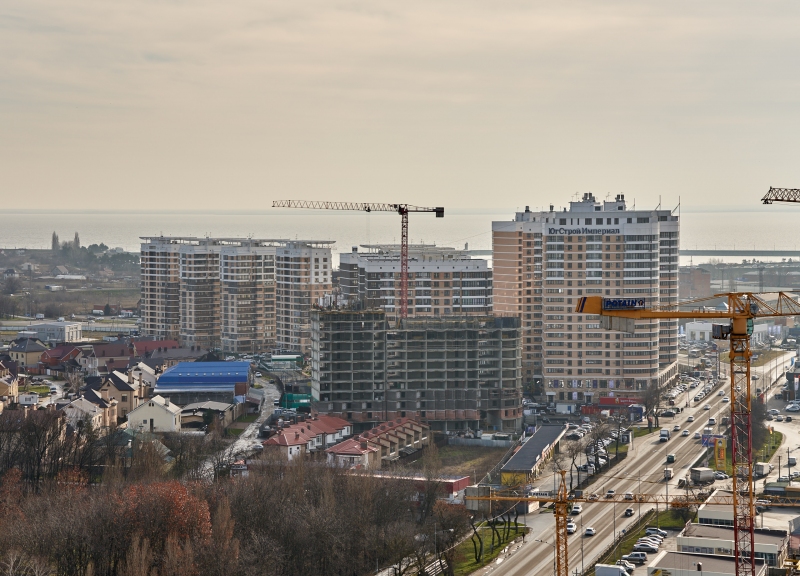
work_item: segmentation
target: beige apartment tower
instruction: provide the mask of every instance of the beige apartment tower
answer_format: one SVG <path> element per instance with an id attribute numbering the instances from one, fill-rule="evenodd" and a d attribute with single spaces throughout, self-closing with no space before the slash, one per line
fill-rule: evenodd
<path id="1" fill-rule="evenodd" d="M 621 194 L 612 201 L 599 201 L 591 194 L 585 194 L 582 200 L 570 202 L 568 209 L 533 212 L 528 209 L 515 215 L 513 221 L 493 222 L 493 302 L 495 313 L 519 315 L 525 332 L 522 353 L 524 378 L 535 383 L 534 392 L 564 411 L 578 411 L 581 404 L 597 404 L 602 397 L 618 397 L 621 403 L 638 402 L 649 384 L 666 382 L 677 377 L 678 329 L 676 320 L 637 320 L 635 334 L 601 330 L 600 317 L 573 313 L 575 303 L 580 296 L 596 295 L 606 297 L 644 297 L 648 306 L 678 302 L 679 219 L 668 210 L 630 210 Z"/>
<path id="2" fill-rule="evenodd" d="M 141 248 L 143 334 L 179 340 L 182 345 L 233 353 L 253 353 L 273 349 L 275 341 L 275 253 L 286 241 L 279 240 L 179 237 L 143 237 Z"/>

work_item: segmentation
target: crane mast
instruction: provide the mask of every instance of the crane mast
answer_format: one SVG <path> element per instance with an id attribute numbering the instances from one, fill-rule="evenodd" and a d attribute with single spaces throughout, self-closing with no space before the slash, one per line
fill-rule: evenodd
<path id="1" fill-rule="evenodd" d="M 434 213 L 437 218 L 444 218 L 444 207 L 427 208 L 405 204 L 377 203 L 361 203 L 293 200 L 278 200 L 273 202 L 272 207 L 355 211 L 372 212 L 397 212 L 401 217 L 401 251 L 400 260 L 401 265 L 400 302 L 398 318 L 402 319 L 407 318 L 408 310 L 408 216 L 410 212 L 421 212 Z M 399 309 L 395 304 L 395 310 Z"/>

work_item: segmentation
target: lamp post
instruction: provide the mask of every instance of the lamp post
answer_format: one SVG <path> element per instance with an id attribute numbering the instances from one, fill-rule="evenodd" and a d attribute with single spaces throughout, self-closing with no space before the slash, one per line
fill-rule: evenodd
<path id="1" fill-rule="evenodd" d="M 555 576 L 556 572 L 556 563 L 555 544 L 539 539 L 534 539 L 534 542 L 537 542 L 546 544 L 550 546 L 553 550 L 553 572 L 554 576 Z"/>

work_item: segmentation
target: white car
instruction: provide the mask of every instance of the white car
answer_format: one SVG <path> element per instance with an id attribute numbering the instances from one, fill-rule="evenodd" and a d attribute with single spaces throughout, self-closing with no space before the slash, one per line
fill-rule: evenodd
<path id="1" fill-rule="evenodd" d="M 688 437 L 690 435 L 690 431 L 688 429 L 684 429 L 682 433 L 682 436 Z"/>
<path id="2" fill-rule="evenodd" d="M 725 403 L 726 403 L 730 402 L 730 398 L 726 396 L 722 398 L 722 402 Z"/>
<path id="3" fill-rule="evenodd" d="M 567 533 L 570 534 L 574 534 L 577 530 L 577 526 L 574 522 L 569 522 L 566 527 Z"/>
<path id="4" fill-rule="evenodd" d="M 775 415 L 779 414 L 781 412 L 777 409 L 773 408 L 773 409 L 768 410 L 768 413 L 774 416 Z M 788 405 L 787 408 L 788 410 Z"/>
<path id="5" fill-rule="evenodd" d="M 720 390 L 718 394 L 718 396 L 724 396 L 724 391 L 722 390 Z"/>
<path id="6" fill-rule="evenodd" d="M 791 412 L 796 412 L 800 411 L 800 405 L 794 404 L 787 406 L 785 410 Z"/>
<path id="7" fill-rule="evenodd" d="M 711 408 L 711 406 L 709 404 L 705 404 L 703 408 L 705 410 L 710 410 Z"/>
<path id="8" fill-rule="evenodd" d="M 699 432 L 695 432 L 693 438 L 696 439 L 701 439 L 702 437 L 701 433 L 698 431 Z"/>
<path id="9" fill-rule="evenodd" d="M 576 515 L 580 514 L 582 511 L 582 507 L 580 504 L 576 504 L 572 506 L 571 514 Z"/>
<path id="10" fill-rule="evenodd" d="M 594 536 L 596 533 L 595 529 L 592 527 L 587 527 L 585 530 L 585 536 Z"/>
<path id="11" fill-rule="evenodd" d="M 687 418 L 687 422 L 693 422 L 694 420 L 694 416 L 691 416 L 691 415 Z"/>

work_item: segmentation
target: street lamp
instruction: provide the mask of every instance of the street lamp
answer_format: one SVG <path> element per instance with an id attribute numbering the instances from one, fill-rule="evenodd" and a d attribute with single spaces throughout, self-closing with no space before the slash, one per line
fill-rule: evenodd
<path id="1" fill-rule="evenodd" d="M 553 548 L 553 572 L 554 576 L 555 576 L 556 572 L 556 557 L 555 544 L 543 540 L 537 539 L 533 541 L 536 542 L 547 544 Z"/>

